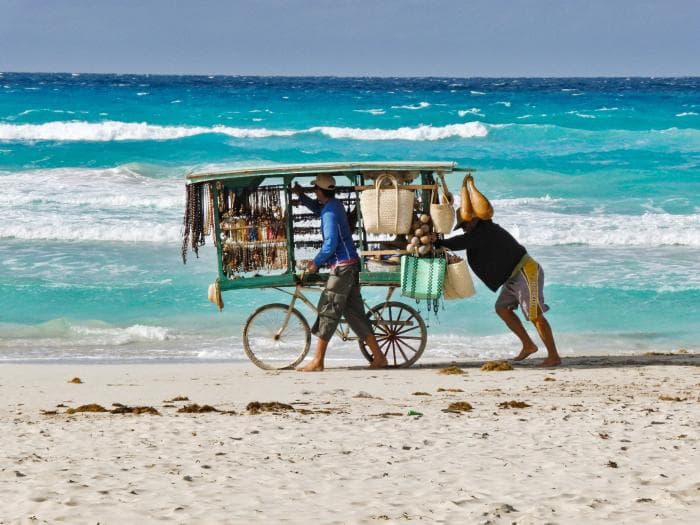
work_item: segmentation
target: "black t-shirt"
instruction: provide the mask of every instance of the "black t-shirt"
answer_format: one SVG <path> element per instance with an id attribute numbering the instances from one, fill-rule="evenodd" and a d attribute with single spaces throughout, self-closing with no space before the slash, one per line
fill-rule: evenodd
<path id="1" fill-rule="evenodd" d="M 468 262 L 473 271 L 491 290 L 496 291 L 509 278 L 516 266 L 527 252 L 525 248 L 517 242 L 513 236 L 504 229 L 490 220 L 480 220 L 470 233 L 439 241 L 437 244 L 452 250 L 466 249 Z"/>

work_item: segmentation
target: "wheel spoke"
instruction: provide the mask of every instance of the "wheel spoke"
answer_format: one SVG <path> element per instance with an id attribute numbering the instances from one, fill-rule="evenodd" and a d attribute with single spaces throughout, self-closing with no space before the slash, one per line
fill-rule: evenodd
<path id="1" fill-rule="evenodd" d="M 409 348 L 415 355 L 418 351 L 418 349 L 407 343 L 403 342 L 402 341 L 403 340 L 398 340 L 401 342 L 397 343 L 400 344 L 404 347 L 405 347 Z"/>
<path id="2" fill-rule="evenodd" d="M 376 334 L 376 330 L 381 330 L 381 332 L 387 335 L 389 334 L 389 333 L 385 326 L 381 325 L 374 325 L 375 329 L 375 336 Z"/>
<path id="3" fill-rule="evenodd" d="M 395 335 L 399 335 L 412 331 L 412 330 L 421 329 L 421 325 L 417 324 L 416 325 L 407 327 L 404 327 L 400 330 L 395 333 Z"/>
<path id="4" fill-rule="evenodd" d="M 400 344 L 397 343 L 397 346 L 400 352 L 403 357 L 404 361 L 404 363 L 409 361 L 409 359 L 404 352 L 400 345 Z"/>
<path id="5" fill-rule="evenodd" d="M 373 332 L 376 334 L 378 330 L 382 332 L 388 336 L 388 332 L 385 326 L 381 324 L 377 324 L 377 321 L 382 321 L 381 312 L 377 312 L 377 318 L 374 319 L 374 322 L 371 323 L 374 329 Z"/>
<path id="6" fill-rule="evenodd" d="M 394 339 L 392 339 L 391 346 L 392 346 L 392 350 L 394 365 L 395 367 L 397 364 L 396 347 L 396 343 Z"/>
<path id="7" fill-rule="evenodd" d="M 381 347 L 382 344 L 385 344 L 383 343 L 389 339 L 385 337 L 386 338 L 377 339 L 377 344 Z M 369 348 L 368 347 L 365 343 L 365 348 Z"/>

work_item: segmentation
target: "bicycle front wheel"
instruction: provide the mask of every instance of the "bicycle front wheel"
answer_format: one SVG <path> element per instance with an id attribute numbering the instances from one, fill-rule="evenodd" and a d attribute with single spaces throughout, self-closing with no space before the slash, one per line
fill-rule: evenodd
<path id="1" fill-rule="evenodd" d="M 289 305 L 275 303 L 262 306 L 252 313 L 246 322 L 243 333 L 243 345 L 245 353 L 254 364 L 263 369 L 270 370 L 295 368 L 306 356 L 310 347 L 310 329 L 306 320 L 300 312 L 295 309 L 289 310 Z"/>

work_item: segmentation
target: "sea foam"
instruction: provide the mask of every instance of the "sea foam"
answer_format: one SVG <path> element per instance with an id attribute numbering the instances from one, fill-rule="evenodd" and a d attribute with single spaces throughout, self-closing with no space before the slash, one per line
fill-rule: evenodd
<path id="1" fill-rule="evenodd" d="M 27 325 L 0 323 L 0 340 L 27 339 L 33 340 L 40 339 L 52 339 L 57 345 L 68 343 L 73 345 L 82 341 L 85 344 L 120 345 L 136 342 L 155 341 L 165 341 L 177 336 L 167 327 L 136 324 L 123 327 L 114 326 L 98 321 L 80 323 L 60 318 L 37 324 Z"/>
<path id="2" fill-rule="evenodd" d="M 181 242 L 181 226 L 175 223 L 167 224 L 155 224 L 151 221 L 141 220 L 115 220 L 90 223 L 79 218 L 67 219 L 56 218 L 52 223 L 47 220 L 31 220 L 24 224 L 0 224 L 0 238 L 10 238 L 30 240 L 90 241 L 117 242 L 135 242 L 170 243 Z"/>
<path id="3" fill-rule="evenodd" d="M 423 125 L 416 127 L 403 127 L 396 129 L 362 129 L 346 127 L 319 127 L 311 128 L 310 131 L 315 131 L 334 139 L 371 140 L 396 140 L 419 141 L 432 141 L 455 137 L 462 138 L 469 138 L 484 137 L 488 135 L 488 128 L 480 122 L 469 122 L 462 124 L 454 124 L 436 127 L 427 125 Z"/>
<path id="4" fill-rule="evenodd" d="M 241 139 L 258 139 L 274 137 L 288 137 L 301 134 L 320 133 L 328 137 L 337 139 L 372 140 L 400 140 L 429 141 L 453 137 L 468 138 L 488 136 L 488 128 L 479 122 L 473 122 L 439 126 L 422 125 L 417 127 L 403 127 L 396 129 L 370 129 L 347 127 L 317 126 L 299 130 L 279 130 L 264 128 L 242 128 L 217 125 L 209 127 L 195 126 L 164 126 L 145 123 L 133 123 L 114 121 L 95 123 L 76 121 L 59 121 L 40 124 L 0 124 L 0 141 L 84 141 L 101 142 L 124 141 L 174 140 L 208 134 L 220 134 Z"/>
<path id="5" fill-rule="evenodd" d="M 104 142 L 117 141 L 172 140 L 206 134 L 222 134 L 237 138 L 262 138 L 280 136 L 290 136 L 298 133 L 290 130 L 274 130 L 263 128 L 242 128 L 222 126 L 203 127 L 199 126 L 164 126 L 145 123 L 134 123 L 114 121 L 107 121 L 96 123 L 77 121 L 57 121 L 40 124 L 0 124 L 0 140 L 7 141 L 85 141 Z"/>
<path id="6" fill-rule="evenodd" d="M 98 169 L 82 168 L 59 168 L 18 172 L 0 172 L 3 190 L 0 194 L 0 208 L 7 207 L 9 213 L 14 213 L 25 208 L 37 207 L 39 213 L 50 210 L 54 212 L 66 211 L 71 208 L 79 212 L 81 208 L 98 209 L 129 209 L 146 210 L 150 209 L 163 210 L 181 208 L 184 204 L 182 169 L 173 170 L 174 178 L 155 178 L 143 175 L 138 170 L 149 171 L 149 167 L 126 165 L 113 168 Z M 160 175 L 160 171 L 153 169 Z"/>
<path id="7" fill-rule="evenodd" d="M 681 246 L 700 247 L 700 214 L 678 215 L 664 213 L 645 213 L 641 215 L 630 215 L 612 214 L 598 215 L 562 214 L 549 212 L 535 213 L 516 213 L 503 213 L 502 218 L 497 217 L 493 218 L 505 227 L 523 243 L 548 246 L 577 244 L 593 246 Z"/>
<path id="8" fill-rule="evenodd" d="M 556 246 L 560 245 L 617 246 L 679 246 L 700 247 L 700 214 L 695 213 L 682 215 L 660 212 L 629 215 L 596 211 L 586 214 L 565 212 L 570 202 L 565 199 L 554 199 L 546 195 L 541 197 L 506 199 L 494 199 L 493 203 L 496 213 L 493 220 L 508 230 L 521 242 L 526 245 Z M 456 195 L 455 206 L 459 207 L 459 199 Z"/>
<path id="9" fill-rule="evenodd" d="M 423 109 L 429 107 L 430 107 L 430 103 L 423 101 L 418 104 L 414 105 L 395 105 L 390 107 L 393 109 L 399 109 L 416 110 Z"/>

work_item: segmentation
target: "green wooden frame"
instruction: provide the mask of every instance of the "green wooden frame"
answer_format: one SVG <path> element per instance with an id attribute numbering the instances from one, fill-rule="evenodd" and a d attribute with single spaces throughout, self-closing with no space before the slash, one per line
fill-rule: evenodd
<path id="1" fill-rule="evenodd" d="M 410 178 L 420 177 L 421 184 L 432 184 L 434 173 L 444 173 L 475 171 L 469 168 L 460 168 L 453 162 L 383 162 L 300 164 L 253 167 L 211 172 L 191 172 L 186 177 L 186 185 L 208 182 L 220 182 L 230 189 L 248 188 L 252 189 L 261 186 L 270 179 L 276 179 L 274 185 L 284 185 L 284 202 L 285 210 L 290 210 L 293 182 L 298 178 L 309 177 L 324 173 L 348 178 L 353 186 L 364 185 L 380 173 L 389 172 L 406 175 Z M 230 279 L 224 274 L 219 209 L 214 205 L 214 229 L 216 241 L 219 283 L 222 291 L 255 288 L 270 288 L 295 286 L 299 283 L 295 270 L 293 225 L 291 213 L 286 213 L 286 222 L 285 226 L 288 252 L 288 268 L 285 273 L 273 275 L 260 275 Z M 386 286 L 400 286 L 400 277 L 398 272 L 369 272 L 361 271 L 359 282 L 363 285 Z M 304 275 L 304 285 L 324 284 L 328 277 L 327 273 Z M 429 213 L 430 201 L 430 191 L 422 189 L 423 213 Z M 364 228 L 359 228 L 359 238 L 361 249 L 367 249 L 367 236 Z M 214 203 L 218 202 L 218 191 L 215 184 L 211 184 Z M 362 219 L 358 201 L 358 220 Z M 362 256 L 362 268 L 365 261 Z"/>

